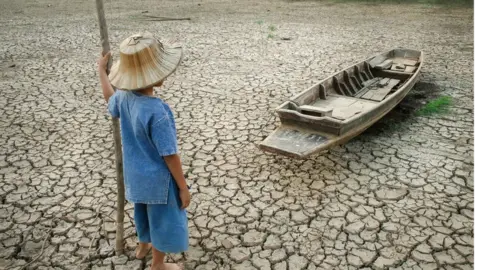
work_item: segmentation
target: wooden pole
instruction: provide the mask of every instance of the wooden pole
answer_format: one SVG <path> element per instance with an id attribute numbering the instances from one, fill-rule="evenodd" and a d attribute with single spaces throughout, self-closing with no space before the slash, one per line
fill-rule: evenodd
<path id="1" fill-rule="evenodd" d="M 125 194 L 123 174 L 123 168 L 122 149 L 121 140 L 119 118 L 112 118 L 113 133 L 115 149 L 115 158 L 117 181 L 117 213 L 116 236 L 116 245 L 115 249 L 118 256 L 124 253 L 124 214 Z M 100 33 L 103 52 L 104 55 L 110 51 L 107 28 L 103 4 L 103 0 L 96 0 L 96 4 L 99 23 Z M 112 62 L 112 57 L 110 57 L 107 67 L 107 74 L 109 73 Z"/>

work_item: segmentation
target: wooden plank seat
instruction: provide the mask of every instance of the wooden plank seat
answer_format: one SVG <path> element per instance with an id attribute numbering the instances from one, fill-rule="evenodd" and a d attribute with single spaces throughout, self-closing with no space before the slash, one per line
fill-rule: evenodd
<path id="1" fill-rule="evenodd" d="M 351 107 L 347 107 L 337 108 L 332 112 L 332 117 L 339 120 L 345 120 L 357 114 L 362 112 L 362 107 L 352 106 Z"/>
<path id="2" fill-rule="evenodd" d="M 383 55 L 373 58 L 369 63 L 371 67 L 377 70 L 383 70 L 387 71 L 390 70 L 395 72 L 399 72 L 412 73 L 416 70 L 416 67 L 419 62 L 417 60 L 411 59 L 399 58 L 401 57 L 388 58 Z"/>
<path id="3" fill-rule="evenodd" d="M 297 107 L 297 111 L 303 114 L 308 115 L 319 117 L 328 116 L 337 119 L 341 120 L 345 120 L 350 118 L 357 114 L 369 109 L 377 104 L 369 100 L 354 98 L 356 97 L 348 97 L 340 95 L 331 95 L 325 100 L 320 99 L 315 102 L 309 105 L 302 105 Z"/>
<path id="4" fill-rule="evenodd" d="M 405 65 L 402 64 L 398 64 L 396 63 L 392 65 L 390 70 L 395 71 L 399 71 L 401 72 L 405 71 Z"/>
<path id="5" fill-rule="evenodd" d="M 380 80 L 378 84 L 378 86 L 381 86 L 382 87 L 387 85 L 390 80 L 390 78 L 384 78 Z"/>
<path id="6" fill-rule="evenodd" d="M 393 60 L 393 64 L 390 70 L 393 71 L 399 72 L 412 73 L 416 70 L 418 62 L 417 60 L 401 58 L 394 58 Z"/>
<path id="7" fill-rule="evenodd" d="M 380 65 L 386 61 L 388 59 L 387 56 L 383 55 L 379 55 L 375 57 L 369 61 L 369 64 L 371 68 L 375 68 L 376 66 Z"/>
<path id="8" fill-rule="evenodd" d="M 414 66 L 406 66 L 405 70 L 403 71 L 409 73 L 413 73 L 416 69 L 416 67 Z"/>
<path id="9" fill-rule="evenodd" d="M 390 59 L 388 59 L 383 62 L 375 66 L 374 68 L 384 70 L 384 69 L 388 69 L 392 67 L 393 63 L 394 62 Z"/>
<path id="10" fill-rule="evenodd" d="M 320 107 L 308 105 L 303 105 L 299 107 L 301 113 L 311 114 L 321 116 L 332 116 L 332 114 L 333 108 L 325 107 Z"/>
<path id="11" fill-rule="evenodd" d="M 401 58 L 397 58 L 393 59 L 393 62 L 397 64 L 401 64 L 407 66 L 416 66 L 418 62 L 417 60 Z"/>
<path id="12" fill-rule="evenodd" d="M 371 87 L 377 83 L 379 83 L 380 79 L 381 78 L 376 77 L 375 78 L 368 80 L 362 83 L 363 88 L 362 88 L 359 90 L 357 92 L 355 96 L 356 97 L 360 97 L 367 92 Z"/>
<path id="13" fill-rule="evenodd" d="M 381 87 L 380 88 L 376 87 L 371 89 L 360 97 L 363 99 L 366 99 L 376 101 L 380 101 L 384 99 L 391 91 L 396 85 L 400 83 L 400 80 L 396 79 L 388 79 L 388 81 L 381 80 L 383 81 L 380 82 L 384 84 L 380 84 L 376 85 Z"/>

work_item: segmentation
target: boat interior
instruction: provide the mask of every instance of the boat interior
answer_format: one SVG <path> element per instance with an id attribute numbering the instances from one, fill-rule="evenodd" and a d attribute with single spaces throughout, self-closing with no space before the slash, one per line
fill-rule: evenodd
<path id="1" fill-rule="evenodd" d="M 396 49 L 369 59 L 353 66 L 337 74 L 306 90 L 281 106 L 279 110 L 285 113 L 289 112 L 296 112 L 297 118 L 299 114 L 310 117 L 334 119 L 338 121 L 344 121 L 349 119 L 358 114 L 372 109 L 403 86 L 416 71 L 420 65 L 421 59 L 421 54 L 419 51 L 403 49 Z"/>

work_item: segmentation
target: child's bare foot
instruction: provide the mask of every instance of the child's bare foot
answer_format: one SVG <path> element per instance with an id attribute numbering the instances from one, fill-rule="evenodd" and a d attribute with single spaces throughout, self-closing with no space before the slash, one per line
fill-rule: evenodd
<path id="1" fill-rule="evenodd" d="M 139 244 L 136 249 L 136 258 L 139 259 L 144 259 L 146 255 L 147 255 L 151 248 L 151 244 L 149 243 L 139 243 Z"/>
<path id="2" fill-rule="evenodd" d="M 150 269 L 151 270 L 183 270 L 183 267 L 181 265 L 172 263 L 161 263 L 163 264 L 152 265 Z"/>

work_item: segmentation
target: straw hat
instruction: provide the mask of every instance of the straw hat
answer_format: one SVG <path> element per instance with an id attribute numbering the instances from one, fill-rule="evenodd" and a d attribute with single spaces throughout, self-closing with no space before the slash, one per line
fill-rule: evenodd
<path id="1" fill-rule="evenodd" d="M 113 65 L 110 72 L 109 77 L 111 83 L 115 88 L 123 90 L 139 90 L 154 86 L 174 72 L 178 66 L 181 60 L 183 51 L 181 47 L 170 44 L 162 44 L 159 40 L 155 39 L 151 33 L 147 32 L 133 35 L 124 40 L 120 45 L 120 60 Z"/>

